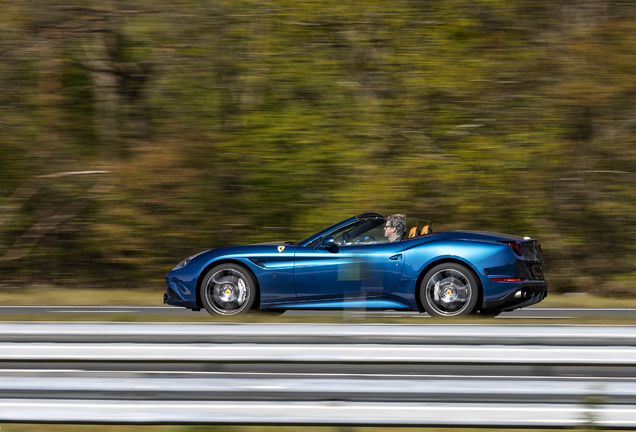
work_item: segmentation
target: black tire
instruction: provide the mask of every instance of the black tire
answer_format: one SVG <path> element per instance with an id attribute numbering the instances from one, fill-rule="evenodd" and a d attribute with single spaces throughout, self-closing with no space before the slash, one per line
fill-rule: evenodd
<path id="1" fill-rule="evenodd" d="M 212 315 L 218 315 L 229 316 L 247 312 L 251 309 L 257 296 L 257 286 L 256 281 L 252 274 L 245 268 L 239 265 L 226 263 L 216 266 L 207 272 L 202 281 L 200 291 L 200 299 L 207 312 Z"/>
<path id="2" fill-rule="evenodd" d="M 456 317 L 469 315 L 475 310 L 479 297 L 479 285 L 472 271 L 463 265 L 452 263 L 444 263 L 436 266 L 429 271 L 422 280 L 419 292 L 420 301 L 427 313 L 433 317 Z"/>

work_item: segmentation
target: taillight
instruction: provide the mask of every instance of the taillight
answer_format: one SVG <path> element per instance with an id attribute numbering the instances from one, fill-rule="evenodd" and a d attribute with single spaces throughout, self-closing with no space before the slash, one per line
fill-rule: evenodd
<path id="1" fill-rule="evenodd" d="M 507 244 L 512 248 L 516 255 L 521 256 L 522 254 L 522 248 L 520 243 L 516 241 L 498 241 L 501 243 Z"/>
<path id="2" fill-rule="evenodd" d="M 527 279 L 523 278 L 490 278 L 491 281 L 498 282 L 519 282 L 524 281 Z"/>

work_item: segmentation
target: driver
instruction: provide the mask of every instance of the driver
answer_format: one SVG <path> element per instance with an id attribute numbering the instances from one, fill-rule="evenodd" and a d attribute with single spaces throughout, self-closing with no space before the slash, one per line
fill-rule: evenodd
<path id="1" fill-rule="evenodd" d="M 407 227 L 406 216 L 405 214 L 395 214 L 388 216 L 384 230 L 384 236 L 391 242 L 399 241 L 402 237 Z"/>

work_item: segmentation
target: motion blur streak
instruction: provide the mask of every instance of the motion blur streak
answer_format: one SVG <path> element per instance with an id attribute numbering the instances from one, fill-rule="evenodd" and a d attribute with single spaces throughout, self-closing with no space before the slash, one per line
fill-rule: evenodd
<path id="1" fill-rule="evenodd" d="M 74 287 L 159 287 L 172 264 L 196 252 L 222 245 L 299 239 L 334 220 L 373 209 L 383 214 L 400 213 L 432 219 L 437 230 L 452 228 L 505 232 L 542 239 L 552 292 L 585 291 L 618 296 L 634 296 L 636 268 L 636 123 L 633 106 L 636 27 L 636 3 L 614 0 L 552 2 L 541 0 L 394 0 L 311 1 L 263 0 L 119 1 L 3 0 L 0 49 L 0 289 L 15 289 L 41 283 Z"/>
<path id="2" fill-rule="evenodd" d="M 0 323 L 0 421 L 33 422 L 267 424 L 366 425 L 508 427 L 584 427 L 636 428 L 636 391 L 633 383 L 636 369 L 636 331 L 633 327 L 589 326 L 495 326 L 436 325 L 426 326 L 231 324 L 172 324 Z M 447 414 L 461 412 L 462 416 Z"/>

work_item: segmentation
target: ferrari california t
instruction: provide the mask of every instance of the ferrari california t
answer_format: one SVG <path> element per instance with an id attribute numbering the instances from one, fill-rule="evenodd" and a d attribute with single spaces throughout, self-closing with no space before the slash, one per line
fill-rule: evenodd
<path id="1" fill-rule="evenodd" d="M 193 255 L 180 262 L 167 276 L 164 303 L 198 311 L 203 308 L 213 315 L 236 315 L 252 309 L 285 311 L 290 309 L 317 310 L 350 308 L 354 309 L 420 311 L 435 317 L 465 316 L 472 313 L 490 316 L 538 303 L 546 297 L 548 284 L 544 277 L 541 247 L 537 239 L 482 231 L 451 231 L 433 232 L 430 222 L 417 219 L 405 219 L 397 235 L 386 235 L 396 231 L 391 219 L 376 213 L 364 213 L 339 222 L 300 241 L 277 242 L 216 248 Z"/>

